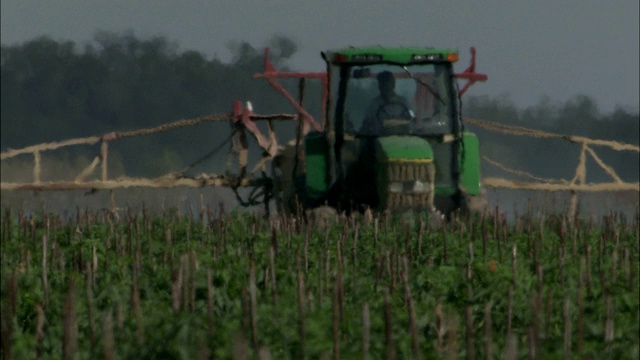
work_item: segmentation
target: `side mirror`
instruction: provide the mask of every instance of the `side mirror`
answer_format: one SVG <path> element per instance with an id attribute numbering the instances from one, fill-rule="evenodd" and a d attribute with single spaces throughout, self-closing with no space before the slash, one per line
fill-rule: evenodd
<path id="1" fill-rule="evenodd" d="M 353 70 L 352 76 L 357 79 L 370 77 L 371 73 L 369 68 L 358 68 Z"/>

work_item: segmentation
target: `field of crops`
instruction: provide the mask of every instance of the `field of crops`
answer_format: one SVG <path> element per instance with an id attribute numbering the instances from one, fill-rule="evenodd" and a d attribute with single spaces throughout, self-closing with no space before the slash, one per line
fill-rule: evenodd
<path id="1" fill-rule="evenodd" d="M 583 358 L 638 359 L 640 326 L 638 280 L 640 226 L 637 213 L 630 218 L 613 214 L 596 223 L 570 220 L 561 215 L 540 217 L 528 212 L 508 224 L 503 214 L 460 218 L 440 226 L 418 219 L 411 222 L 386 216 L 336 217 L 305 221 L 296 217 L 265 219 L 254 213 L 226 213 L 221 209 L 204 208 L 190 213 L 171 211 L 153 215 L 149 212 L 80 212 L 71 218 L 42 214 L 29 215 L 5 209 L 1 221 L 1 335 L 2 359 L 58 358 L 69 359 L 227 359 L 326 359 L 537 358 Z"/>

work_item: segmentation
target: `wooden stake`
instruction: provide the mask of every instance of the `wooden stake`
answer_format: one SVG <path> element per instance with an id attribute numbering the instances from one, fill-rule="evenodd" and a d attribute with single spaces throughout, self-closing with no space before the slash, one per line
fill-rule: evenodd
<path id="1" fill-rule="evenodd" d="M 195 252 L 192 248 L 189 253 L 190 267 L 190 308 L 192 312 L 195 311 L 196 293 L 196 273 L 199 269 L 199 265 L 197 261 Z"/>
<path id="2" fill-rule="evenodd" d="M 577 355 L 581 356 L 583 351 L 584 331 L 584 310 L 583 301 L 584 275 L 585 261 L 584 257 L 580 257 L 579 268 L 578 285 L 577 300 L 578 320 L 578 324 Z"/>
<path id="3" fill-rule="evenodd" d="M 359 228 L 358 224 L 355 224 L 354 237 L 352 250 L 353 276 L 353 282 L 354 296 L 356 295 L 358 286 L 358 265 L 357 250 L 359 234 Z"/>
<path id="4" fill-rule="evenodd" d="M 340 323 L 339 316 L 340 318 L 339 290 L 339 286 L 337 278 L 337 275 L 333 275 L 333 290 L 332 313 L 332 317 L 333 351 L 333 360 L 340 360 Z"/>
<path id="5" fill-rule="evenodd" d="M 304 270 L 305 274 L 308 274 L 309 270 L 309 254 L 308 256 L 309 250 L 309 243 L 310 237 L 311 235 L 309 230 L 308 229 L 305 235 L 304 252 Z"/>
<path id="6" fill-rule="evenodd" d="M 94 332 L 94 321 L 93 286 L 93 271 L 90 263 L 87 263 L 85 276 L 86 278 L 86 288 L 87 310 L 89 322 L 89 335 L 92 351 L 95 344 L 96 340 Z"/>
<path id="7" fill-rule="evenodd" d="M 505 360 L 514 360 L 518 359 L 518 347 L 517 336 L 514 334 L 512 334 L 507 337 L 506 341 L 504 357 Z"/>
<path id="8" fill-rule="evenodd" d="M 531 359 L 537 359 L 539 355 L 539 316 L 538 305 L 540 302 L 539 300 L 541 296 L 539 291 L 536 289 L 536 295 L 531 301 L 530 305 L 531 313 L 531 319 L 530 324 L 528 327 L 528 332 L 529 354 Z"/>
<path id="9" fill-rule="evenodd" d="M 105 360 L 116 360 L 115 347 L 115 343 L 113 329 L 113 319 L 111 309 L 105 313 L 103 320 L 103 325 L 102 338 L 104 357 Z"/>
<path id="10" fill-rule="evenodd" d="M 586 247 L 585 271 L 585 287 L 586 285 L 587 296 L 591 296 L 591 246 L 588 244 Z"/>
<path id="11" fill-rule="evenodd" d="M 608 292 L 605 296 L 606 314 L 605 322 L 604 341 L 609 349 L 610 345 L 614 338 L 614 307 L 612 297 Z"/>
<path id="12" fill-rule="evenodd" d="M 485 360 L 493 359 L 492 352 L 492 333 L 491 304 L 487 302 L 484 307 L 484 334 L 485 340 L 484 338 L 485 346 Z"/>
<path id="13" fill-rule="evenodd" d="M 509 338 L 511 335 L 512 326 L 513 304 L 513 292 L 514 288 L 513 284 L 510 284 L 508 290 L 508 304 L 507 317 L 507 321 L 506 338 Z"/>
<path id="14" fill-rule="evenodd" d="M 405 254 L 402 259 L 404 267 L 403 278 L 405 292 L 405 296 L 407 305 L 407 309 L 409 317 L 408 325 L 409 331 L 411 337 L 412 355 L 414 359 L 421 359 L 421 355 L 418 342 L 418 336 L 416 314 L 412 296 L 408 279 L 409 277 L 408 261 Z"/>
<path id="15" fill-rule="evenodd" d="M 48 271 L 47 263 L 48 243 L 48 236 L 44 235 L 42 239 L 43 252 L 42 259 L 42 279 L 44 294 L 44 303 L 45 309 L 48 309 L 49 299 L 49 294 Z"/>
<path id="16" fill-rule="evenodd" d="M 517 249 L 517 245 L 514 243 L 512 247 L 512 253 L 511 251 L 512 257 L 512 281 L 513 285 L 516 285 L 517 283 L 517 271 L 516 267 Z"/>
<path id="17" fill-rule="evenodd" d="M 76 292 L 74 280 L 69 279 L 68 284 L 68 291 L 64 301 L 63 318 L 63 343 L 62 354 L 64 360 L 71 360 L 75 359 L 78 348 L 78 329 L 76 309 Z"/>
<path id="18" fill-rule="evenodd" d="M 370 316 L 369 307 L 366 301 L 363 306 L 362 314 L 363 322 L 363 329 L 362 327 L 363 335 L 363 346 L 362 344 L 363 352 L 363 359 L 369 359 L 370 355 L 369 353 L 370 349 Z"/>
<path id="19" fill-rule="evenodd" d="M 502 241 L 501 241 L 499 237 L 496 238 L 498 243 L 498 259 L 499 263 L 502 263 L 502 242 L 506 244 L 509 240 L 508 235 L 508 228 L 507 224 L 506 215 L 503 214 L 501 225 L 502 231 Z"/>
<path id="20" fill-rule="evenodd" d="M 276 249 L 273 245 L 269 247 L 269 257 L 271 274 L 272 282 L 271 281 L 272 286 L 271 290 L 272 296 L 272 300 L 274 305 L 277 305 L 278 299 L 277 283 L 276 274 L 275 259 L 277 250 Z"/>
<path id="21" fill-rule="evenodd" d="M 458 338 L 457 340 L 458 332 L 458 320 L 455 314 L 445 314 L 445 321 L 447 345 L 447 359 L 453 360 L 458 358 Z"/>
<path id="22" fill-rule="evenodd" d="M 132 276 L 131 299 L 131 305 L 132 311 L 134 315 L 136 324 L 136 339 L 138 345 L 142 345 L 144 341 L 144 328 L 142 323 L 143 317 L 141 304 L 139 287 L 138 282 L 138 271 L 134 265 L 132 268 Z"/>
<path id="23" fill-rule="evenodd" d="M 258 332 L 257 325 L 257 291 L 255 275 L 255 263 L 252 257 L 250 261 L 249 278 L 249 285 L 250 307 L 251 332 L 252 342 L 252 346 L 255 354 L 258 354 L 259 350 Z"/>
<path id="24" fill-rule="evenodd" d="M 563 318 L 564 326 L 563 347 L 564 359 L 569 359 L 572 357 L 571 353 L 572 335 L 572 331 L 571 320 L 569 312 L 569 300 L 568 295 L 565 294 L 563 301 Z"/>
<path id="25" fill-rule="evenodd" d="M 337 246 L 338 259 L 337 264 L 337 275 L 336 279 L 338 288 L 338 298 L 340 321 L 345 322 L 344 298 L 343 274 L 342 257 L 341 250 L 340 241 L 338 241 Z"/>
<path id="26" fill-rule="evenodd" d="M 466 359 L 473 360 L 475 357 L 473 330 L 473 316 L 472 309 L 471 305 L 466 305 L 465 310 L 466 337 Z"/>
<path id="27" fill-rule="evenodd" d="M 305 303 L 304 294 L 305 290 L 304 281 L 304 277 L 301 268 L 300 259 L 299 254 L 296 254 L 297 278 L 297 290 L 298 312 L 299 323 L 298 324 L 298 328 L 300 340 L 300 358 L 303 359 L 305 358 Z"/>
<path id="28" fill-rule="evenodd" d="M 384 293 L 384 305 L 385 327 L 385 359 L 390 360 L 395 359 L 395 350 L 393 342 L 392 331 L 392 319 L 391 306 L 389 298 L 389 289 L 385 288 Z"/>
<path id="29" fill-rule="evenodd" d="M 181 310 L 181 293 L 183 278 L 182 279 L 183 273 L 183 263 L 184 262 L 180 261 L 178 269 L 174 269 L 172 275 L 172 309 L 177 312 Z"/>
<path id="30" fill-rule="evenodd" d="M 215 319 L 214 304 L 214 292 L 212 274 L 212 270 L 207 268 L 207 307 L 208 323 L 208 327 L 209 337 L 213 339 L 215 329 L 214 324 Z"/>
<path id="31" fill-rule="evenodd" d="M 420 216 L 419 219 L 418 241 L 418 255 L 421 259 L 422 255 L 422 243 L 423 235 L 425 224 L 424 220 L 422 216 Z"/>
<path id="32" fill-rule="evenodd" d="M 0 316 L 0 338 L 2 342 L 2 352 L 3 358 L 12 359 L 13 351 L 13 321 L 16 314 L 16 302 L 18 290 L 18 284 L 16 280 L 16 270 L 13 269 L 7 279 L 3 279 L 4 285 L 6 283 L 9 300 L 0 302 L 0 311 L 2 311 L 2 316 Z"/>
<path id="33" fill-rule="evenodd" d="M 323 267 L 324 262 L 323 255 L 323 251 L 320 249 L 318 249 L 317 256 L 318 271 L 317 274 L 317 290 L 318 308 L 322 308 L 322 299 L 324 295 L 324 290 L 325 286 L 323 283 L 325 269 Z"/>
<path id="34" fill-rule="evenodd" d="M 443 259 L 444 265 L 447 265 L 448 261 L 447 241 L 447 237 L 448 237 L 447 233 L 446 228 L 444 225 L 442 228 L 442 232 L 443 250 Z"/>
<path id="35" fill-rule="evenodd" d="M 40 303 L 36 303 L 36 333 L 35 337 L 36 343 L 36 359 L 42 357 L 43 347 L 42 343 L 44 338 L 44 332 L 43 330 L 45 319 L 44 311 Z"/>
<path id="36" fill-rule="evenodd" d="M 534 327 L 531 325 L 527 327 L 527 332 L 528 354 L 528 358 L 531 359 L 537 359 L 536 355 L 535 338 L 535 331 Z"/>
<path id="37" fill-rule="evenodd" d="M 547 291 L 547 302 L 546 306 L 545 323 L 545 338 L 549 339 L 552 326 L 551 325 L 551 316 L 553 309 L 553 292 L 551 287 L 549 287 Z"/>
<path id="38" fill-rule="evenodd" d="M 444 338 L 446 331 L 445 325 L 444 316 L 441 305 L 438 299 L 435 306 L 436 328 L 436 339 L 435 343 L 436 351 L 438 355 L 442 356 L 444 351 Z"/>
<path id="39" fill-rule="evenodd" d="M 188 262 L 188 258 L 187 254 L 181 254 L 180 257 L 180 267 L 182 271 L 181 280 L 181 286 L 182 284 L 181 293 L 181 310 L 189 310 L 189 290 L 190 282 L 189 284 L 190 274 L 190 270 Z"/>

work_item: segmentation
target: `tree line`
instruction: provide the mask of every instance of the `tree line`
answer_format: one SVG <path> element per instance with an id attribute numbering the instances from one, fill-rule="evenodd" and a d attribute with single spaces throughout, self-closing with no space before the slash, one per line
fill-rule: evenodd
<path id="1" fill-rule="evenodd" d="M 180 50 L 178 44 L 162 36 L 140 39 L 131 32 L 118 33 L 97 32 L 91 41 L 83 45 L 41 37 L 21 44 L 1 46 L 1 117 L 0 146 L 2 150 L 46 142 L 160 125 L 166 122 L 206 115 L 230 112 L 234 100 L 250 100 L 257 113 L 295 112 L 265 81 L 253 79 L 254 74 L 263 71 L 263 48 L 243 42 L 228 45 L 233 57 L 228 63 L 193 50 Z M 464 115 L 550 131 L 638 144 L 639 135 L 639 115 L 619 107 L 611 113 L 602 113 L 593 99 L 580 94 L 563 104 L 544 97 L 534 106 L 519 110 L 507 97 L 464 97 L 463 107 Z M 181 168 L 217 146 L 230 132 L 229 123 L 203 125 L 164 134 L 119 141 L 109 156 L 117 171 L 135 176 L 155 176 Z M 577 159 L 578 146 L 556 141 L 552 144 L 472 129 L 480 136 L 483 152 L 516 167 L 522 167 L 549 177 L 570 176 L 567 171 Z M 271 46 L 271 59 L 279 69 L 287 70 L 287 60 L 297 51 L 297 44 L 284 36 L 274 36 L 265 46 Z M 622 178 L 638 181 L 638 154 L 621 154 L 603 150 L 603 157 L 621 169 Z M 320 85 L 309 81 L 305 105 L 317 114 L 320 104 Z M 208 163 L 205 171 L 219 171 L 224 161 L 219 157 Z M 284 85 L 295 91 L 298 83 L 284 81 Z M 59 157 L 72 157 L 74 152 L 60 152 Z"/>

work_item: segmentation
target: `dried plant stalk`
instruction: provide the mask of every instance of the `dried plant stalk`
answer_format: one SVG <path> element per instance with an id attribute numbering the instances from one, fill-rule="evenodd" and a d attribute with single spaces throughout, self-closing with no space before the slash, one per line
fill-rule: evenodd
<path id="1" fill-rule="evenodd" d="M 511 334 L 512 326 L 513 304 L 513 292 L 514 288 L 511 284 L 508 289 L 508 300 L 507 321 L 506 336 L 508 339 Z"/>
<path id="2" fill-rule="evenodd" d="M 45 317 L 44 310 L 40 303 L 36 303 L 36 334 L 35 338 L 36 342 L 36 358 L 40 358 L 43 354 L 43 344 L 42 344 L 44 337 L 44 333 L 43 329 L 44 327 Z"/>
<path id="3" fill-rule="evenodd" d="M 604 340 L 606 344 L 610 344 L 614 338 L 614 307 L 612 297 L 610 294 L 606 294 L 605 297 L 606 312 L 605 323 Z"/>
<path id="4" fill-rule="evenodd" d="M 258 342 L 257 313 L 257 291 L 255 273 L 255 264 L 253 259 L 250 260 L 249 277 L 249 288 L 250 306 L 251 336 L 252 346 L 256 355 L 259 350 Z"/>
<path id="5" fill-rule="evenodd" d="M 506 342 L 504 355 L 504 359 L 507 360 L 514 360 L 518 359 L 518 351 L 517 336 L 513 334 L 512 334 L 507 337 Z"/>
<path id="6" fill-rule="evenodd" d="M 213 337 L 215 329 L 214 326 L 215 315 L 214 310 L 214 290 L 213 286 L 212 273 L 211 269 L 207 269 L 207 307 L 208 323 L 208 327 L 209 337 Z"/>
<path id="7" fill-rule="evenodd" d="M 269 256 L 272 285 L 271 291 L 272 295 L 272 300 L 275 306 L 277 304 L 278 300 L 277 282 L 276 273 L 275 261 L 276 255 L 276 247 L 272 245 L 272 246 L 269 247 Z"/>
<path id="8" fill-rule="evenodd" d="M 337 277 L 337 275 L 334 275 L 333 280 L 333 290 L 332 313 L 332 323 L 333 345 L 333 360 L 340 360 L 340 322 L 339 318 L 340 316 L 339 311 L 340 313 L 339 296 L 339 287 Z"/>
<path id="9" fill-rule="evenodd" d="M 537 359 L 536 355 L 537 357 L 535 342 L 535 331 L 534 327 L 530 325 L 530 326 L 527 327 L 527 334 L 528 354 L 528 358 L 531 359 Z"/>
<path id="10" fill-rule="evenodd" d="M 305 302 L 304 295 L 305 291 L 304 280 L 304 276 L 302 273 L 299 254 L 298 253 L 296 257 L 297 273 L 297 288 L 298 316 L 299 320 L 298 324 L 298 328 L 300 340 L 300 358 L 305 359 Z"/>
<path id="11" fill-rule="evenodd" d="M 113 332 L 113 319 L 111 311 L 107 311 L 104 316 L 103 321 L 103 334 L 102 338 L 104 358 L 106 360 L 114 360 L 116 359 L 114 335 Z"/>
<path id="12" fill-rule="evenodd" d="M 569 300 L 568 295 L 565 295 L 563 299 L 563 318 L 564 326 L 563 347 L 563 351 L 565 359 L 571 358 L 572 331 L 571 320 L 569 310 Z"/>
<path id="13" fill-rule="evenodd" d="M 474 349 L 473 325 L 473 314 L 471 305 L 466 305 L 465 310 L 466 337 L 466 358 L 470 360 L 474 359 L 475 350 Z"/>
<path id="14" fill-rule="evenodd" d="M 484 331 L 485 353 L 485 360 L 489 360 L 493 358 L 492 353 L 492 331 L 491 304 L 487 303 L 484 307 Z"/>
<path id="15" fill-rule="evenodd" d="M 78 329 L 76 307 L 76 303 L 77 299 L 76 294 L 75 282 L 70 278 L 68 287 L 68 291 L 64 301 L 63 316 L 63 343 L 62 354 L 64 360 L 71 360 L 75 359 L 78 348 Z"/>
<path id="16" fill-rule="evenodd" d="M 411 339 L 412 355 L 414 359 L 421 359 L 421 356 L 418 341 L 418 336 L 416 314 L 413 300 L 408 279 L 409 276 L 408 263 L 406 256 L 403 256 L 404 271 L 403 275 L 403 279 L 405 291 L 405 296 L 408 314 L 409 314 L 409 322 L 408 326 Z"/>
<path id="17" fill-rule="evenodd" d="M 181 261 L 178 269 L 173 269 L 172 280 L 172 309 L 177 312 L 181 310 L 181 293 L 183 278 L 183 264 Z"/>
<path id="18" fill-rule="evenodd" d="M 578 336 L 576 349 L 578 356 L 582 355 L 583 350 L 584 332 L 584 304 L 583 306 L 584 298 L 583 294 L 584 282 L 584 273 L 583 275 L 585 264 L 584 266 L 585 261 L 584 257 L 580 257 L 579 268 L 579 272 L 577 298 L 578 324 L 577 323 L 578 329 L 577 336 Z"/>
<path id="19" fill-rule="evenodd" d="M 142 345 L 144 341 L 144 330 L 142 322 L 143 317 L 141 303 L 139 287 L 137 270 L 134 265 L 132 272 L 131 300 L 131 309 L 134 315 L 135 320 L 136 324 L 136 339 L 138 345 Z"/>
<path id="20" fill-rule="evenodd" d="M 363 352 L 363 359 L 369 359 L 370 355 L 370 343 L 371 333 L 370 314 L 369 307 L 367 303 L 363 303 L 362 317 L 363 321 L 362 332 L 363 342 L 362 346 Z"/>
<path id="21" fill-rule="evenodd" d="M 384 291 L 384 305 L 385 327 L 385 359 L 389 360 L 391 359 L 395 359 L 395 348 L 393 343 L 392 330 L 392 321 L 391 306 L 389 296 L 390 291 L 386 288 Z"/>
<path id="22" fill-rule="evenodd" d="M 446 358 L 451 360 L 459 358 L 458 349 L 458 320 L 455 314 L 445 314 L 446 340 Z"/>
<path id="23" fill-rule="evenodd" d="M 86 271 L 86 292 L 87 306 L 87 310 L 89 321 L 89 336 L 92 349 L 95 343 L 94 326 L 94 315 L 93 292 L 93 271 L 91 265 L 87 262 Z"/>
<path id="24" fill-rule="evenodd" d="M 49 289 L 48 276 L 47 257 L 48 249 L 47 251 L 48 245 L 48 236 L 44 235 L 42 239 L 43 252 L 42 257 L 42 279 L 44 295 L 44 302 L 45 308 L 48 308 L 49 300 Z"/>

